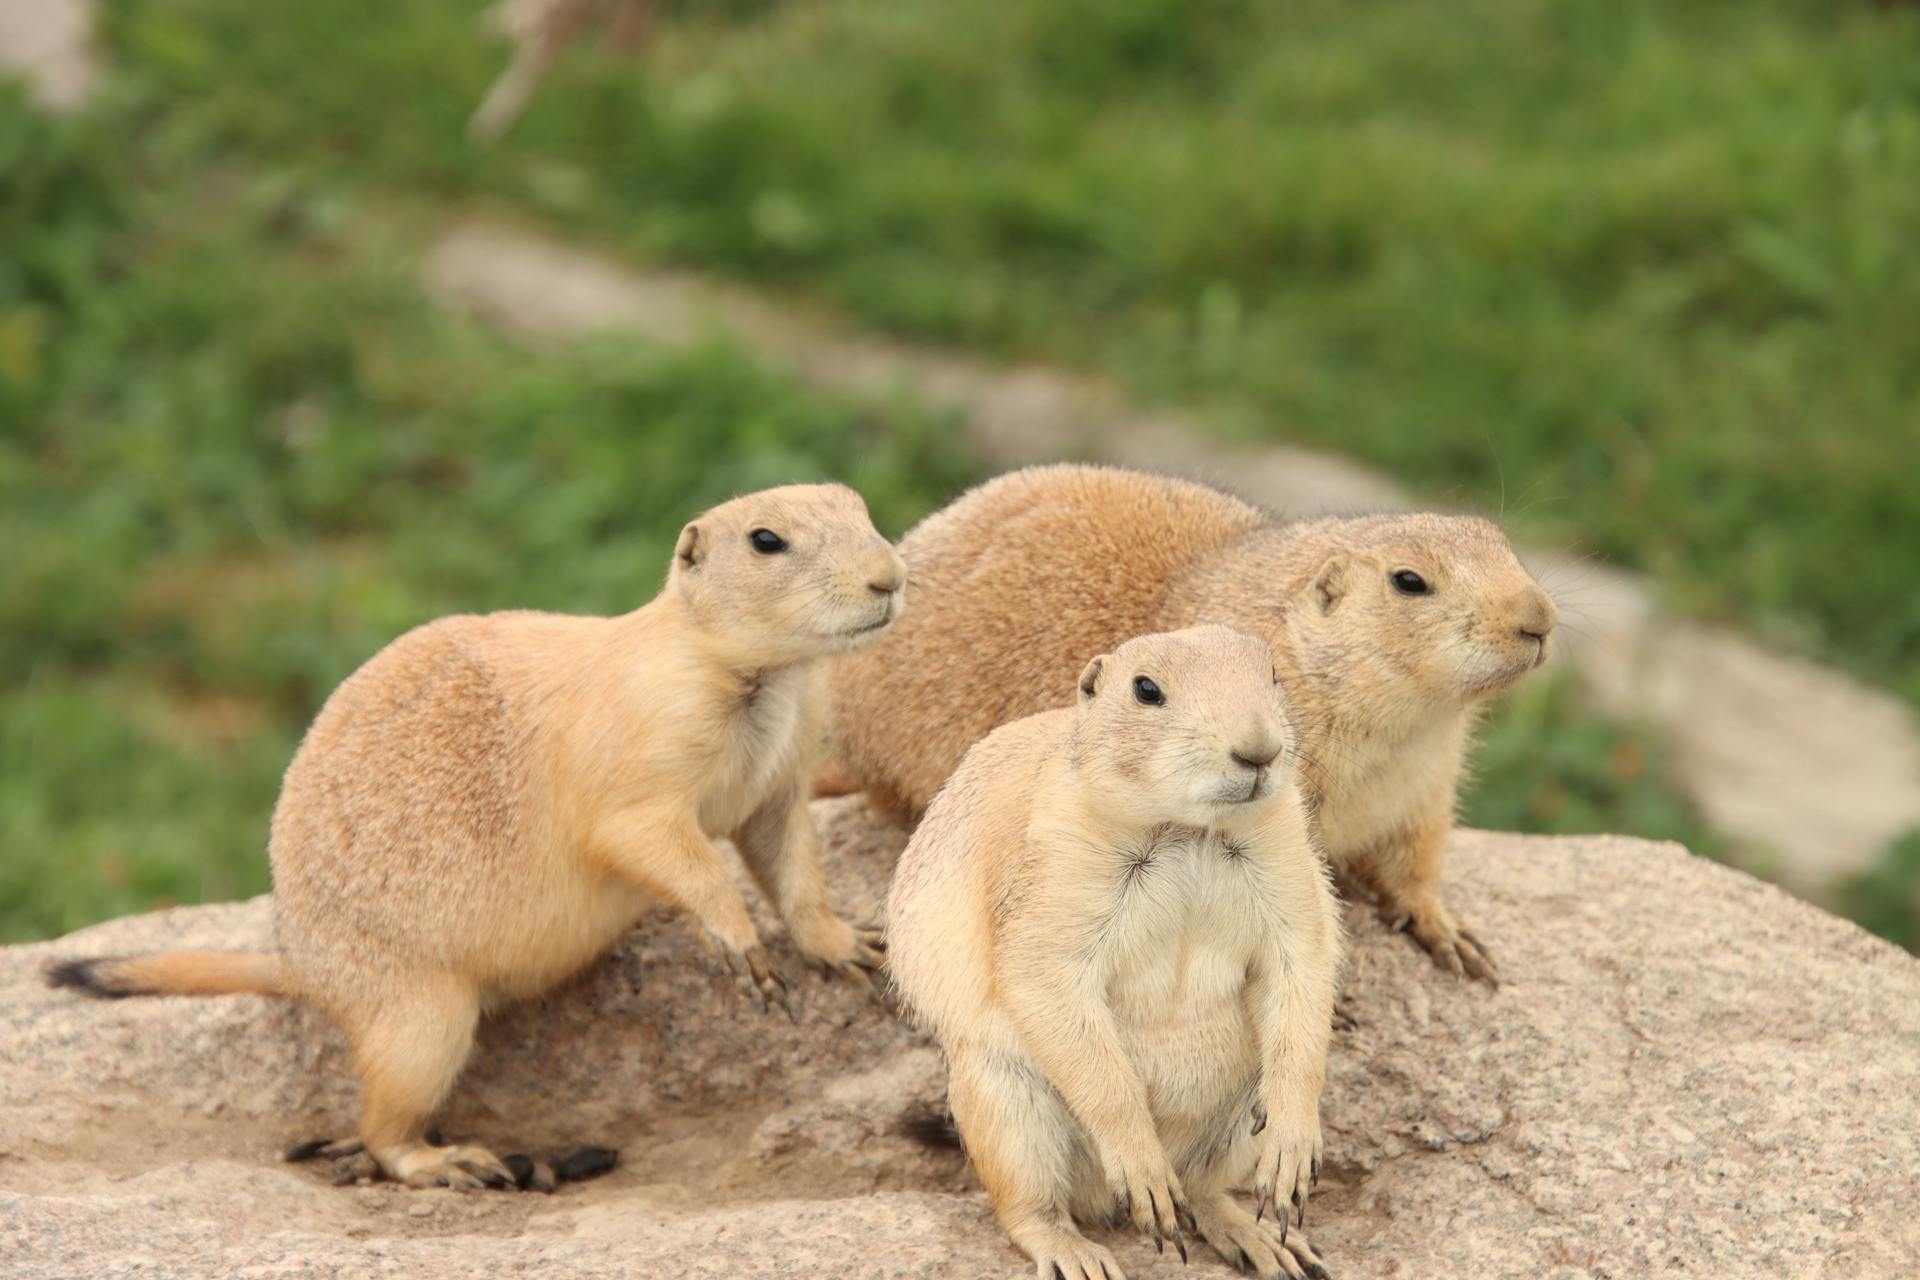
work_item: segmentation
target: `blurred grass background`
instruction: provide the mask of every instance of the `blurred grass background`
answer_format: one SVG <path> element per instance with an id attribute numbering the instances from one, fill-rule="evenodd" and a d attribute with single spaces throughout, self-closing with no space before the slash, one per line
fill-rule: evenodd
<path id="1" fill-rule="evenodd" d="M 428 305 L 413 279 L 420 249 L 444 217 L 481 208 L 552 227 L 638 260 L 671 260 L 828 302 L 874 328 L 1004 356 L 1107 370 L 1141 397 L 1204 404 L 1237 432 L 1337 448 L 1384 467 L 1438 503 L 1506 507 L 1517 534 L 1651 572 L 1672 604 L 1839 664 L 1920 702 L 1920 328 L 1920 12 L 1860 2 L 1579 0 L 1258 4 L 1236 0 L 1035 0 L 992 8 L 863 0 L 714 0 L 677 6 L 644 60 L 581 46 L 559 65 L 519 128 L 489 151 L 465 143 L 464 119 L 505 59 L 470 0 L 353 0 L 267 9 L 243 0 L 118 0 L 103 12 L 111 79 L 85 115 L 56 124 L 0 98 L 0 675 L 0 938 L 39 937 L 122 911 L 263 889 L 265 825 L 279 771 L 329 688 L 391 636 L 428 616 L 511 605 L 614 612 L 655 591 L 672 531 L 699 505 L 756 485 L 832 474 L 857 486 L 892 535 L 978 474 L 943 422 L 907 403 L 880 414 L 797 387 L 722 344 L 678 356 L 607 342 L 529 353 Z M 1511 697 L 1488 728 L 1467 821 L 1524 830 L 1611 830 L 1716 843 L 1663 778 L 1660 745 L 1640 727 L 1601 721 L 1552 679 Z M 1858 918 L 1911 944 L 1920 863 L 1909 840 L 1841 898 Z"/>

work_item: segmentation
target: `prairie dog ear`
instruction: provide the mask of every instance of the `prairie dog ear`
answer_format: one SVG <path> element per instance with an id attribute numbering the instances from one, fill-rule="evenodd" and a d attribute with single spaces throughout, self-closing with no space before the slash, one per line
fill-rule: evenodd
<path id="1" fill-rule="evenodd" d="M 1078 686 L 1082 703 L 1090 701 L 1097 695 L 1105 664 L 1107 660 L 1107 655 L 1101 655 L 1091 660 L 1080 674 Z"/>
<path id="2" fill-rule="evenodd" d="M 683 570 L 695 570 L 707 554 L 706 538 L 698 522 L 688 522 L 680 532 L 674 552 L 676 564 Z"/>
<path id="3" fill-rule="evenodd" d="M 1330 615 L 1352 588 L 1354 577 L 1353 568 L 1347 557 L 1337 555 L 1328 560 L 1316 573 L 1308 590 L 1308 596 L 1322 615 Z"/>

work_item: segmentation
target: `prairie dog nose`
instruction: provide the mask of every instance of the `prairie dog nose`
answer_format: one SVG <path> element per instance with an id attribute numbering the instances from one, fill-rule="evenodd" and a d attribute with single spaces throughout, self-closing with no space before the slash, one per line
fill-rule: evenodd
<path id="1" fill-rule="evenodd" d="M 1518 619 L 1517 629 L 1520 634 L 1543 642 L 1554 630 L 1557 620 L 1557 611 L 1550 596 L 1537 586 L 1532 586 L 1522 596 L 1516 611 Z"/>
<path id="2" fill-rule="evenodd" d="M 1284 745 L 1283 737 L 1277 732 L 1264 727 L 1256 731 L 1241 734 L 1239 744 L 1230 751 L 1232 759 L 1241 766 L 1258 771 L 1267 768 L 1280 755 Z"/>
<path id="3" fill-rule="evenodd" d="M 901 589 L 906 579 L 906 566 L 900 556 L 889 546 L 885 546 L 881 554 L 875 556 L 867 569 L 869 589 L 876 595 L 887 595 Z"/>

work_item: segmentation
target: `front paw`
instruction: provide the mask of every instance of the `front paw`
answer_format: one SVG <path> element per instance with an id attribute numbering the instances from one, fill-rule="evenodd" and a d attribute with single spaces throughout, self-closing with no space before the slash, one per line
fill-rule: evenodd
<path id="1" fill-rule="evenodd" d="M 1290 1107 L 1282 1101 L 1255 1104 L 1251 1134 L 1264 1139 L 1259 1145 L 1252 1186 L 1256 1204 L 1256 1222 L 1275 1210 L 1284 1228 L 1290 1206 L 1297 1222 L 1303 1222 L 1306 1202 L 1313 1186 L 1317 1183 L 1324 1145 L 1317 1104 Z M 1283 1118 L 1269 1124 L 1270 1112 Z"/>
<path id="2" fill-rule="evenodd" d="M 755 937 L 743 945 L 729 940 L 710 928 L 702 928 L 701 939 L 710 957 L 715 958 L 742 994 L 758 998 L 764 1008 L 769 1010 L 778 1005 L 796 1025 L 798 1018 L 786 981 L 773 965 L 764 947 Z"/>
<path id="3" fill-rule="evenodd" d="M 795 944 L 806 957 L 826 972 L 848 978 L 878 999 L 884 994 L 884 985 L 877 973 L 885 966 L 885 934 L 875 926 L 851 926 L 831 913 L 821 913 L 789 925 Z"/>
<path id="4" fill-rule="evenodd" d="M 1132 1157 L 1110 1154 L 1103 1161 L 1111 1172 L 1108 1180 L 1123 1217 L 1139 1230 L 1152 1237 L 1157 1251 L 1163 1251 L 1166 1240 L 1171 1240 L 1184 1264 L 1188 1257 L 1183 1229 L 1197 1232 L 1193 1214 L 1177 1176 L 1156 1138 L 1148 1149 Z"/>
<path id="5" fill-rule="evenodd" d="M 1459 925 L 1437 899 L 1430 899 L 1408 904 L 1381 903 L 1381 915 L 1392 929 L 1410 934 L 1430 955 L 1436 965 L 1455 974 L 1479 979 L 1498 987 L 1499 972 L 1487 949 L 1472 932 Z"/>

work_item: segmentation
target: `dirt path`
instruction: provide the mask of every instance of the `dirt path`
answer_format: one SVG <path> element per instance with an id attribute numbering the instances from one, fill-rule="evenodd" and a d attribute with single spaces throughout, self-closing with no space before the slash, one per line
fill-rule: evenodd
<path id="1" fill-rule="evenodd" d="M 1340 456 L 1276 445 L 1228 447 L 1194 415 L 1134 407 L 1103 380 L 1047 368 L 1003 367 L 852 332 L 830 315 L 782 304 L 685 273 L 632 270 L 539 236 L 491 225 L 465 224 L 447 230 L 425 263 L 428 285 L 439 297 L 522 339 L 540 343 L 616 328 L 665 345 L 685 344 L 715 331 L 731 334 L 766 360 L 815 385 L 862 398 L 904 394 L 959 413 L 974 449 L 996 469 L 1061 458 L 1097 459 L 1212 479 L 1272 508 L 1297 514 L 1406 507 L 1412 500 L 1388 478 Z M 1618 717 L 1651 719 L 1671 744 L 1678 779 L 1712 825 L 1740 843 L 1753 866 L 1800 892 L 1817 896 L 1837 877 L 1862 869 L 1891 839 L 1920 822 L 1920 727 L 1899 699 L 1807 662 L 1766 651 L 1729 630 L 1663 616 L 1645 580 L 1596 565 L 1529 550 L 1525 557 L 1565 605 L 1570 623 L 1565 651 L 1602 707 Z"/>

